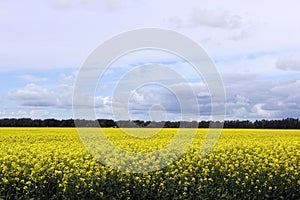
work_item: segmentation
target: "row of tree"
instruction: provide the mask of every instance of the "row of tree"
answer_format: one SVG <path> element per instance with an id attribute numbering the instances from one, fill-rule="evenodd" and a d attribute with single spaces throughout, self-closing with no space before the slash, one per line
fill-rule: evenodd
<path id="1" fill-rule="evenodd" d="M 258 128 L 281 129 L 300 129 L 300 123 L 299 119 L 289 118 L 278 120 L 258 120 L 254 121 L 244 120 L 227 120 L 223 122 L 218 122 L 204 121 L 198 122 L 194 121 L 190 122 L 182 122 L 178 121 L 174 122 L 170 121 L 155 122 L 138 120 L 130 121 L 131 120 L 116 121 L 109 119 L 87 120 L 77 120 L 69 119 L 65 120 L 49 119 L 41 120 L 41 119 L 19 118 L 21 119 L 9 118 L 0 119 L 0 127 L 76 127 L 109 127 L 113 128 L 120 127 L 134 127 L 157 128 L 176 128 L 180 127 L 185 128 L 197 128 L 220 127 L 223 125 L 224 128 Z"/>

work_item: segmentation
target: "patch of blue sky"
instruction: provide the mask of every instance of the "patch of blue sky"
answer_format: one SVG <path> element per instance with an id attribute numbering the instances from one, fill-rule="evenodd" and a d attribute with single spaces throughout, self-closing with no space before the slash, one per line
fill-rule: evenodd
<path id="1" fill-rule="evenodd" d="M 61 83 L 62 79 L 62 75 L 69 75 L 73 73 L 76 69 L 74 67 L 73 69 L 69 68 L 61 68 L 63 69 L 49 70 L 44 70 L 38 71 L 40 70 L 30 71 L 21 71 L 21 70 L 17 72 L 13 71 L 14 72 L 7 71 L 9 72 L 1 72 L 1 77 L 2 87 L 0 87 L 0 96 L 4 97 L 4 100 L 7 95 L 7 93 L 24 87 L 28 84 L 34 84 L 38 85 L 42 87 L 44 86 L 50 89 L 51 87 L 55 87 Z"/>

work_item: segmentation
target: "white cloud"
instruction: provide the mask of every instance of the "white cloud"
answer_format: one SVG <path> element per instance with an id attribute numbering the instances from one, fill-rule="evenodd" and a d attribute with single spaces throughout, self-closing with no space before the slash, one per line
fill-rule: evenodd
<path id="1" fill-rule="evenodd" d="M 50 90 L 48 88 L 39 86 L 33 83 L 29 83 L 31 84 L 28 84 L 23 88 L 17 90 L 11 91 L 8 94 L 8 98 L 11 100 L 17 101 L 21 106 L 28 107 L 59 107 L 66 108 L 71 107 L 71 101 L 72 97 L 71 95 L 73 91 L 71 86 L 65 85 L 60 85 L 55 88 L 56 89 Z"/>
<path id="2" fill-rule="evenodd" d="M 295 80 L 286 81 L 280 84 L 276 85 L 270 89 L 274 94 L 279 95 L 281 94 L 286 96 L 287 97 L 291 96 L 296 95 L 299 93 L 300 84 L 300 80 L 299 79 L 295 79 Z"/>
<path id="3" fill-rule="evenodd" d="M 44 77 L 39 77 L 28 74 L 24 74 L 24 75 L 17 76 L 20 78 L 27 81 L 32 82 L 43 82 L 48 80 L 48 78 Z"/>
<path id="4" fill-rule="evenodd" d="M 76 71 L 72 72 L 74 73 L 68 74 L 62 73 L 58 76 L 60 76 L 60 82 L 65 83 L 73 83 L 75 80 L 78 73 L 77 69 Z"/>
<path id="5" fill-rule="evenodd" d="M 61 82 L 69 82 L 74 80 L 74 77 L 71 75 L 67 76 L 64 74 L 62 74 Z"/>
<path id="6" fill-rule="evenodd" d="M 249 25 L 247 26 L 249 27 L 244 27 L 240 29 L 233 30 L 229 36 L 227 38 L 230 40 L 237 41 L 245 39 L 248 37 L 249 37 L 254 34 L 254 29 L 253 31 L 254 27 Z"/>
<path id="7" fill-rule="evenodd" d="M 98 118 L 128 119 L 128 112 L 130 119 L 136 119 L 151 120 L 151 113 L 158 119 L 164 117 L 169 120 L 181 120 L 182 106 L 185 106 L 185 114 L 184 119 L 197 120 L 210 119 L 211 109 L 211 96 L 204 83 L 178 83 L 163 87 L 159 86 L 147 85 L 132 91 L 118 91 L 121 97 L 129 97 L 129 99 L 114 99 L 109 96 L 99 96 L 88 98 L 82 98 L 81 105 L 81 109 L 94 109 Z M 256 78 L 254 82 L 249 76 L 246 80 L 242 75 L 232 80 L 224 82 L 227 89 L 227 99 L 226 108 L 227 112 L 226 119 L 247 119 L 268 118 L 270 119 L 288 117 L 297 117 L 300 113 L 300 95 L 298 91 L 300 85 L 299 76 L 292 79 L 267 80 Z M 8 98 L 17 102 L 19 110 L 14 111 L 10 113 L 10 117 L 22 117 L 45 118 L 48 116 L 54 116 L 51 110 L 56 109 L 67 109 L 71 118 L 72 92 L 72 87 L 61 84 L 51 89 L 37 85 L 32 83 L 27 85 L 23 88 L 13 91 L 8 94 Z M 117 116 L 113 116 L 112 105 L 116 109 L 120 109 L 124 112 Z M 195 95 L 189 92 L 188 87 L 194 89 Z M 158 110 L 153 110 L 153 106 L 162 108 Z M 196 113 L 199 105 L 200 115 Z M 2 112 L 2 116 L 8 113 Z"/>
<path id="8" fill-rule="evenodd" d="M 6 116 L 6 112 L 4 111 L 0 111 L 0 115 L 1 117 L 5 117 Z"/>
<path id="9" fill-rule="evenodd" d="M 60 9 L 64 9 L 78 7 L 83 7 L 89 9 L 93 9 L 109 11 L 114 11 L 120 8 L 121 7 L 123 7 L 123 1 L 117 0 L 103 0 L 99 1 L 95 0 L 55 0 L 53 4 L 54 8 Z"/>
<path id="10" fill-rule="evenodd" d="M 188 2 L 178 1 L 130 1 L 110 0 L 99 1 L 93 0 L 56 0 L 47 2 L 41 1 L 31 4 L 25 1 L 15 5 L 9 1 L 0 1 L 0 24 L 1 28 L 0 71 L 9 71 L 18 74 L 27 71 L 20 78 L 31 83 L 23 87 L 12 91 L 12 88 L 20 87 L 15 80 L 11 84 L 4 82 L 8 89 L 1 89 L 1 96 L 9 90 L 8 99 L 3 99 L 1 106 L 29 108 L 35 109 L 70 108 L 72 103 L 72 89 L 69 85 L 73 83 L 75 76 L 62 73 L 59 79 L 59 83 L 54 83 L 50 86 L 43 86 L 37 83 L 51 80 L 50 76 L 34 76 L 27 72 L 33 70 L 37 75 L 39 70 L 47 69 L 52 71 L 64 68 L 71 70 L 80 66 L 95 47 L 116 34 L 141 27 L 151 27 L 170 28 L 186 35 L 204 47 L 210 56 L 214 59 L 226 86 L 228 98 L 228 115 L 231 119 L 237 116 L 248 118 L 300 116 L 298 88 L 300 87 L 296 79 L 300 79 L 295 71 L 300 71 L 300 64 L 299 55 L 293 55 L 299 51 L 300 39 L 300 30 L 298 25 L 300 1 L 292 0 L 288 3 L 284 1 L 263 1 L 239 2 L 231 0 L 221 6 L 212 1 L 193 0 Z M 115 81 L 134 64 L 155 61 L 166 61 L 168 67 L 176 65 L 178 74 L 186 78 L 199 78 L 192 70 L 187 70 L 190 66 L 169 55 L 150 53 L 136 53 L 132 56 L 127 55 L 109 69 L 117 70 L 116 77 L 114 73 L 104 81 L 101 94 L 95 98 L 97 113 L 109 113 L 111 100 L 107 93 L 111 90 L 111 82 Z M 149 94 L 140 92 L 139 107 L 143 109 L 151 105 L 151 98 L 155 102 L 165 102 L 166 109 L 173 110 L 172 118 L 176 116 L 178 110 L 168 93 L 156 90 L 148 89 Z M 208 101 L 210 95 L 201 91 L 196 94 L 204 112 L 210 109 Z M 169 78 L 164 73 L 156 73 L 155 79 L 165 80 Z M 176 91 L 181 94 L 187 93 L 179 84 Z M 184 102 L 193 110 L 188 94 Z M 83 103 L 88 105 L 95 100 L 92 98 Z M 25 114 L 30 115 L 31 110 L 27 110 Z M 49 4 L 56 6 L 54 10 Z M 145 78 L 141 75 L 137 80 Z M 19 114 L 15 109 L 14 114 Z"/>
<path id="11" fill-rule="evenodd" d="M 271 113 L 272 111 L 265 110 L 263 107 L 265 105 L 263 104 L 258 103 L 260 104 L 255 104 L 252 109 L 251 111 L 257 116 L 255 117 L 267 117 L 267 118 L 271 116 L 272 116 Z"/>
<path id="12" fill-rule="evenodd" d="M 288 3 L 268 1 L 262 2 L 254 1 L 250 3 L 231 1 L 221 6 L 213 2 L 201 1 L 177 2 L 169 1 L 150 1 L 130 1 L 125 3 L 118 0 L 106 0 L 102 1 L 90 0 L 57 0 L 50 2 L 62 6 L 76 8 L 68 12 L 63 12 L 51 9 L 47 3 L 42 1 L 36 4 L 21 3 L 16 5 L 2 1 L 1 6 L 4 11 L 0 19 L 0 24 L 3 29 L 3 36 L 0 40 L 2 47 L 0 51 L 1 70 L 36 69 L 51 69 L 77 67 L 83 62 L 91 51 L 98 45 L 115 34 L 140 27 L 156 27 L 167 28 L 171 26 L 165 23 L 171 24 L 172 29 L 177 30 L 203 45 L 214 58 L 221 55 L 236 55 L 242 53 L 248 54 L 266 50 L 275 49 L 279 51 L 299 45 L 299 28 L 294 25 L 299 17 L 298 9 L 299 1 L 292 1 Z M 116 9 L 118 12 L 91 12 L 89 7 L 98 7 L 118 8 L 123 6 L 127 9 Z M 272 9 L 264 10 L 268 5 L 272 5 Z M 186 25 L 193 21 L 194 26 Z M 27 15 L 23 14 L 24 10 L 28 10 Z M 171 5 L 173 9 L 166 9 Z M 17 24 L 17 26 L 10 26 L 10 24 Z M 55 34 L 50 30 L 56 30 Z M 20 38 L 19 32 L 23 33 Z M 206 28 L 208 27 L 219 27 L 217 28 Z M 280 15 L 277 13 L 285 13 Z M 255 66 L 252 68 L 260 68 Z"/>
<path id="13" fill-rule="evenodd" d="M 249 105 L 249 99 L 239 94 L 237 94 L 235 98 L 235 101 L 236 105 L 241 106 L 245 106 Z"/>
<path id="14" fill-rule="evenodd" d="M 46 118 L 50 115 L 47 115 L 50 113 L 46 110 L 42 109 L 38 109 L 36 110 L 31 110 L 29 114 L 31 118 L 36 119 Z"/>
<path id="15" fill-rule="evenodd" d="M 196 26 L 205 26 L 215 28 L 230 29 L 234 29 L 239 28 L 242 24 L 242 17 L 235 15 L 230 14 L 228 11 L 216 10 L 197 9 L 195 8 L 192 13 L 191 16 L 191 23 Z"/>
<path id="16" fill-rule="evenodd" d="M 279 69 L 287 71 L 289 70 L 294 71 L 300 71 L 300 55 L 296 56 L 289 56 L 283 57 L 278 59 L 276 63 L 276 67 Z"/>
<path id="17" fill-rule="evenodd" d="M 46 88 L 41 87 L 33 83 L 29 83 L 31 84 L 27 84 L 24 88 L 14 91 L 10 91 L 8 94 L 8 98 L 11 100 L 15 100 L 20 102 L 22 106 L 54 106 L 56 103 L 55 91 L 50 91 Z"/>
<path id="18" fill-rule="evenodd" d="M 241 81 L 236 79 L 235 83 L 231 82 L 227 83 L 225 82 L 227 89 L 227 117 L 230 119 L 235 118 L 239 119 L 238 114 L 244 113 L 245 109 L 247 112 L 243 118 L 247 119 L 268 118 L 298 117 L 300 114 L 300 95 L 298 89 L 300 86 L 299 76 L 294 78 L 271 79 L 267 80 L 262 79 L 258 79 L 243 81 L 241 76 Z"/>
<path id="19" fill-rule="evenodd" d="M 8 92 L 8 99 L 17 103 L 16 108 L 19 108 L 19 110 L 10 112 L 10 117 L 22 117 L 43 118 L 47 118 L 47 116 L 52 116 L 60 118 L 63 116 L 66 117 L 72 117 L 72 111 L 73 87 L 65 84 L 60 84 L 51 89 L 49 89 L 46 87 L 39 86 L 33 83 L 28 84 L 23 88 Z M 81 109 L 95 109 L 95 112 L 101 114 L 98 116 L 107 117 L 111 116 L 111 97 L 96 96 L 90 98 L 86 97 L 79 99 L 82 104 L 79 105 Z M 54 115 L 54 111 L 57 112 L 62 112 L 58 110 L 63 110 L 64 114 L 60 114 Z"/>
<path id="20" fill-rule="evenodd" d="M 7 117 L 10 118 L 25 118 L 29 117 L 29 115 L 26 111 L 22 110 L 16 110 L 18 111 L 13 111 L 9 113 Z"/>
<path id="21" fill-rule="evenodd" d="M 275 66 L 277 58 L 276 53 L 272 52 L 259 52 L 252 54 L 241 54 L 234 56 L 225 56 L 219 57 L 216 62 L 216 66 L 218 69 L 220 74 L 227 78 L 228 76 L 234 79 L 238 78 L 242 76 L 248 80 L 252 78 L 263 78 L 268 76 L 277 75 L 282 75 L 282 70 L 276 70 Z"/>
<path id="22" fill-rule="evenodd" d="M 235 116 L 237 118 L 241 119 L 245 119 L 249 118 L 249 111 L 244 107 L 238 107 L 240 108 L 235 108 L 232 110 L 233 116 Z"/>
<path id="23" fill-rule="evenodd" d="M 166 20 L 169 25 L 170 23 L 171 27 L 179 28 L 182 28 L 183 24 L 182 18 L 181 20 L 178 16 L 174 16 L 172 17 L 171 17 Z"/>
<path id="24" fill-rule="evenodd" d="M 42 109 L 17 109 L 17 110 L 9 112 L 0 112 L 0 116 L 2 117 L 13 118 L 25 118 L 40 119 L 44 119 L 54 117 L 52 113 L 49 113 L 49 111 Z M 59 117 L 61 117 L 60 115 Z"/>
<path id="25" fill-rule="evenodd" d="M 118 114 L 117 119 L 125 119 L 129 116 L 133 119 L 151 120 L 151 113 L 159 114 L 161 118 L 164 117 L 169 120 L 189 120 L 193 119 L 196 120 L 202 117 L 209 118 L 210 110 L 210 97 L 207 91 L 205 84 L 201 83 L 197 84 L 177 83 L 177 84 L 161 86 L 162 85 L 146 85 L 130 92 L 130 94 L 123 93 L 117 96 L 118 98 L 114 99 L 113 105 L 116 110 Z M 160 108 L 154 112 L 152 108 Z M 127 101 L 126 96 L 130 98 Z M 200 112 L 201 116 L 198 116 Z M 156 118 L 160 118 L 157 115 Z M 120 98 L 123 97 L 124 99 Z"/>

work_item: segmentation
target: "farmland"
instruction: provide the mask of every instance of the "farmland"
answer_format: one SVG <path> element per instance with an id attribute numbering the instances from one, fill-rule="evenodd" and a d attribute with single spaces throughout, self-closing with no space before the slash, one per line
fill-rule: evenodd
<path id="1" fill-rule="evenodd" d="M 238 129 L 224 129 L 213 151 L 204 158 L 199 158 L 199 151 L 206 133 L 207 129 L 198 129 L 196 136 L 190 147 L 179 159 L 165 167 L 152 172 L 132 173 L 116 170 L 101 163 L 88 152 L 79 137 L 76 129 L 72 128 L 0 128 L 0 199 L 141 199 L 300 199 L 300 130 Z M 177 129 L 163 129 L 153 136 L 145 139 L 128 136 L 120 129 L 109 129 L 103 129 L 109 139 L 116 145 L 123 149 L 134 152 L 151 152 L 161 148 L 171 141 L 175 134 Z M 145 134 L 153 129 L 130 129 L 130 131 L 141 132 Z M 91 128 L 86 130 L 92 132 L 96 129 Z M 185 134 L 189 136 L 189 128 Z M 102 154 L 106 153 L 103 148 Z"/>

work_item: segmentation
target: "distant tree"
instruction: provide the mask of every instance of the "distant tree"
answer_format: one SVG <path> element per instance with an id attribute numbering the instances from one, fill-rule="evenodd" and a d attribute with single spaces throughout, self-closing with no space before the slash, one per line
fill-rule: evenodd
<path id="1" fill-rule="evenodd" d="M 115 121 L 111 119 L 101 119 L 95 120 L 75 119 L 77 120 L 69 119 L 66 120 L 48 119 L 43 120 L 39 119 L 21 118 L 19 119 L 9 118 L 0 119 L 0 127 L 75 127 L 75 125 L 79 127 L 121 127 L 125 128 L 136 127 L 159 128 L 180 128 L 178 127 L 187 128 L 191 128 L 196 127 L 200 128 L 217 127 L 221 127 L 222 123 L 224 128 L 260 128 L 283 129 L 300 129 L 300 122 L 298 118 L 289 118 L 278 120 L 256 120 L 253 122 L 246 120 L 241 121 L 239 120 L 227 120 L 223 122 L 218 122 L 204 121 L 198 122 L 194 121 L 190 122 L 186 121 L 167 121 L 155 122 L 139 120 L 129 121 L 131 120 L 125 120 Z"/>

